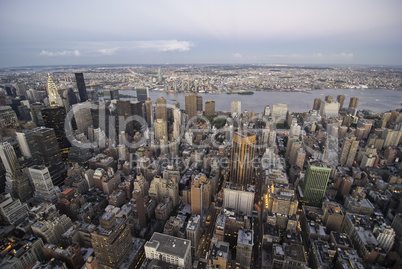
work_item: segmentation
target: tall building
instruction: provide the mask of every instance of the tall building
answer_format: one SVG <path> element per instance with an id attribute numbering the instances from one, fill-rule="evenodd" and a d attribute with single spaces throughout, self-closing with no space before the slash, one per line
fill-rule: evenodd
<path id="1" fill-rule="evenodd" d="M 339 105 L 339 110 L 342 110 L 343 108 L 344 103 L 345 99 L 345 95 L 338 95 L 337 98 L 337 102 L 338 102 L 340 106 Z"/>
<path id="2" fill-rule="evenodd" d="M 315 98 L 314 101 L 313 106 L 313 110 L 318 111 L 319 111 L 321 104 L 322 100 L 319 98 Z"/>
<path id="3" fill-rule="evenodd" d="M 34 186 L 34 197 L 40 201 L 46 201 L 54 204 L 58 201 L 61 192 L 59 188 L 54 186 L 51 178 L 50 173 L 47 167 L 43 165 L 42 166 L 34 165 L 36 166 L 29 167 L 28 170 L 29 175 Z"/>
<path id="4" fill-rule="evenodd" d="M 145 251 L 145 255 L 147 259 L 164 261 L 164 262 L 184 268 L 188 269 L 192 268 L 191 244 L 191 240 L 184 239 L 155 232 L 152 236 L 150 240 L 146 243 L 144 247 Z"/>
<path id="5" fill-rule="evenodd" d="M 12 106 L 0 106 L 0 127 L 4 128 L 6 126 L 14 126 L 18 123 L 18 119 L 17 116 L 15 112 L 11 107 Z"/>
<path id="6" fill-rule="evenodd" d="M 166 122 L 167 122 L 167 100 L 162 97 L 161 97 L 157 99 L 155 105 L 156 103 L 155 114 L 155 119 L 160 119 Z"/>
<path id="7" fill-rule="evenodd" d="M 42 116 L 41 111 L 45 106 L 41 103 L 33 103 L 35 104 L 31 104 L 31 112 L 33 123 L 34 121 L 37 125 L 38 126 L 44 126 L 43 120 Z"/>
<path id="8" fill-rule="evenodd" d="M 149 96 L 145 102 L 145 110 L 146 120 L 148 124 L 148 126 L 151 126 L 153 122 L 153 113 L 152 102 Z"/>
<path id="9" fill-rule="evenodd" d="M 238 236 L 236 254 L 236 263 L 240 265 L 243 268 L 250 268 L 253 254 L 254 236 L 253 230 L 241 229 L 238 232 Z"/>
<path id="10" fill-rule="evenodd" d="M 41 164 L 45 164 L 49 169 L 52 178 L 53 184 L 58 186 L 63 184 L 64 180 L 67 170 L 64 165 L 55 133 L 53 128 L 38 127 L 32 130 L 37 146 L 41 160 Z"/>
<path id="11" fill-rule="evenodd" d="M 271 115 L 274 122 L 279 123 L 284 123 L 286 120 L 288 112 L 288 109 L 287 104 L 278 104 L 272 106 L 272 110 Z"/>
<path id="12" fill-rule="evenodd" d="M 251 217 L 254 206 L 255 190 L 254 186 L 251 185 L 246 188 L 245 186 L 233 184 L 229 182 L 224 186 L 224 199 L 223 204 L 224 208 L 231 208 L 238 214 L 249 216 Z"/>
<path id="13" fill-rule="evenodd" d="M 301 188 L 299 186 L 299 191 L 301 195 L 301 202 L 311 206 L 316 206 L 320 207 L 322 203 L 325 193 L 327 185 L 331 171 L 331 168 L 325 167 L 324 165 L 320 166 L 314 166 L 307 162 L 307 167 L 305 177 L 303 182 Z"/>
<path id="14" fill-rule="evenodd" d="M 6 171 L 6 184 L 5 191 L 13 196 L 13 198 L 17 198 L 24 202 L 25 201 L 32 197 L 32 190 L 30 182 L 28 176 L 23 172 L 22 172 L 16 155 L 14 149 L 10 143 L 5 142 L 0 144 L 0 156 Z"/>
<path id="15" fill-rule="evenodd" d="M 114 131 L 113 124 L 109 124 L 109 119 L 111 115 L 110 111 L 106 105 L 95 107 L 90 109 L 93 122 L 93 126 L 95 130 L 99 128 L 105 133 L 106 137 L 109 137 L 109 132 L 111 129 L 113 133 Z"/>
<path id="16" fill-rule="evenodd" d="M 205 175 L 205 174 L 200 173 L 195 177 L 191 184 L 191 210 L 192 214 L 202 215 L 203 208 L 208 208 L 211 202 L 211 183 Z"/>
<path id="17" fill-rule="evenodd" d="M 201 95 L 197 95 L 196 98 L 196 105 L 197 109 L 196 107 L 197 112 L 202 112 L 203 110 L 203 97 Z"/>
<path id="18" fill-rule="evenodd" d="M 231 159 L 231 166 L 230 170 L 231 178 L 232 182 L 242 184 L 247 184 L 251 183 L 252 179 L 253 171 L 253 162 L 255 157 L 255 153 L 256 135 L 250 132 L 244 131 L 234 133 L 232 144 Z"/>
<path id="19" fill-rule="evenodd" d="M 185 109 L 189 119 L 193 118 L 193 117 L 197 116 L 197 97 L 193 93 L 189 93 L 189 94 L 185 96 Z"/>
<path id="20" fill-rule="evenodd" d="M 166 138 L 168 138 L 167 127 L 167 122 L 161 119 L 156 119 L 154 123 L 155 136 L 155 140 L 158 142 L 165 137 Z"/>
<path id="21" fill-rule="evenodd" d="M 134 190 L 132 193 L 132 198 L 130 201 L 133 212 L 134 218 L 137 221 L 139 229 L 142 229 L 146 227 L 146 217 L 144 203 L 144 201 L 143 196 L 145 195 L 138 190 Z"/>
<path id="22" fill-rule="evenodd" d="M 339 164 L 347 167 L 352 167 L 359 145 L 359 141 L 355 139 L 357 138 L 355 137 L 351 137 L 353 138 L 346 138 L 342 147 L 340 156 L 339 157 Z"/>
<path id="23" fill-rule="evenodd" d="M 28 206 L 24 203 L 23 205 L 20 200 L 12 198 L 10 194 L 8 193 L 3 193 L 1 194 L 0 195 L 0 214 L 5 221 L 10 224 L 16 226 L 25 220 L 28 216 Z"/>
<path id="24" fill-rule="evenodd" d="M 201 216 L 199 215 L 194 215 L 192 216 L 191 216 L 187 224 L 186 231 L 186 238 L 190 240 L 191 242 L 191 246 L 193 251 L 193 255 L 196 252 L 198 248 L 201 235 Z"/>
<path id="25" fill-rule="evenodd" d="M 25 158 L 30 159 L 35 163 L 39 163 L 41 159 L 40 156 L 38 145 L 36 141 L 33 133 L 32 130 L 21 130 L 23 131 L 16 132 L 17 136 L 17 140 L 21 150 L 22 154 Z"/>
<path id="26" fill-rule="evenodd" d="M 74 116 L 77 127 L 78 132 L 88 135 L 88 127 L 92 125 L 93 125 L 93 121 L 90 106 L 78 104 L 74 105 L 73 105 L 72 109 L 73 109 Z"/>
<path id="27" fill-rule="evenodd" d="M 75 75 L 77 86 L 78 89 L 81 102 L 84 102 L 88 100 L 88 94 L 87 94 L 85 82 L 83 73 L 75 73 Z"/>
<path id="28" fill-rule="evenodd" d="M 91 235 L 91 242 L 96 258 L 100 264 L 106 268 L 119 268 L 122 263 L 131 249 L 132 243 L 129 226 L 128 226 L 123 218 L 117 218 L 114 213 L 105 212 L 100 219 L 100 224 Z"/>
<path id="29" fill-rule="evenodd" d="M 215 115 L 215 101 L 209 100 L 206 102 L 205 103 L 205 116 L 207 117 L 211 117 Z"/>
<path id="30" fill-rule="evenodd" d="M 349 104 L 349 108 L 356 109 L 357 107 L 357 103 L 358 105 L 359 98 L 355 97 L 351 97 L 350 100 Z"/>
<path id="31" fill-rule="evenodd" d="M 49 128 L 53 128 L 56 135 L 58 145 L 64 162 L 68 162 L 68 157 L 69 149 L 71 146 L 69 141 L 66 136 L 65 127 L 65 123 L 66 113 L 64 107 L 58 106 L 53 106 L 45 108 L 41 111 L 45 127 Z"/>
<path id="32" fill-rule="evenodd" d="M 137 99 L 140 102 L 145 102 L 149 97 L 149 91 L 148 89 L 138 88 L 140 89 L 136 89 Z"/>
<path id="33" fill-rule="evenodd" d="M 231 103 L 231 113 L 232 117 L 238 116 L 239 118 L 241 114 L 241 101 L 234 101 L 234 99 Z"/>
<path id="34" fill-rule="evenodd" d="M 49 73 L 48 75 L 47 92 L 49 100 L 49 104 L 52 105 L 58 105 L 62 106 L 64 105 L 62 99 L 59 94 L 55 84 L 53 80 L 50 75 Z"/>
<path id="35" fill-rule="evenodd" d="M 69 111 L 73 105 L 77 104 L 78 102 L 76 94 L 73 90 L 74 89 L 69 88 L 64 91 L 62 95 L 62 98 L 66 111 Z"/>

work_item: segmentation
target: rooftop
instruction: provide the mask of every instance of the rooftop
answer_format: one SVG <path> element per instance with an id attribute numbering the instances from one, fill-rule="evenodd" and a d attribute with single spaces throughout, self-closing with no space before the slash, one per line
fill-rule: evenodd
<path id="1" fill-rule="evenodd" d="M 156 249 L 156 251 L 170 255 L 177 256 L 184 259 L 185 255 L 186 255 L 187 251 L 189 251 L 191 247 L 191 241 L 186 239 L 183 239 L 155 232 L 152 236 L 150 240 L 145 244 L 145 247 L 148 247 Z"/>

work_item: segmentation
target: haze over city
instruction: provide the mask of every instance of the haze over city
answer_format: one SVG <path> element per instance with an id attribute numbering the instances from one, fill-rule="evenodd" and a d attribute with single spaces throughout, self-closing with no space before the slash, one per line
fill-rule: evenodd
<path id="1" fill-rule="evenodd" d="M 399 13 L 402 8 L 402 1 L 217 1 L 205 1 L 201 2 L 187 1 L 156 1 L 146 2 L 124 1 L 113 2 L 105 1 L 3 1 L 0 5 L 0 67 L 39 65 L 86 64 L 118 64 L 237 63 L 333 64 L 350 65 L 354 64 L 399 65 L 402 61 L 402 18 Z"/>

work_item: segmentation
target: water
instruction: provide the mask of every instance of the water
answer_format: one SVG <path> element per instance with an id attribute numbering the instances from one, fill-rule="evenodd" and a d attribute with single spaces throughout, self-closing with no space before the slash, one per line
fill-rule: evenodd
<path id="1" fill-rule="evenodd" d="M 265 106 L 269 104 L 272 109 L 272 105 L 283 103 L 287 104 L 289 109 L 293 112 L 304 112 L 312 109 L 313 103 L 315 98 L 319 98 L 324 99 L 326 95 L 332 95 L 336 101 L 336 95 L 345 95 L 344 107 L 348 106 L 350 97 L 359 97 L 358 110 L 369 109 L 377 113 L 381 113 L 387 111 L 401 108 L 402 96 L 402 91 L 377 89 L 326 89 L 324 90 L 315 90 L 307 92 L 299 92 L 255 91 L 253 95 L 223 94 L 215 94 L 199 93 L 203 98 L 203 107 L 205 110 L 205 102 L 210 99 L 215 101 L 216 111 L 231 111 L 231 101 L 236 100 L 241 101 L 241 107 L 242 111 L 246 110 L 248 111 L 263 112 Z M 170 93 L 154 91 L 150 91 L 149 95 L 153 103 L 160 97 L 167 99 L 167 103 L 171 105 L 177 100 L 180 104 L 181 109 L 185 107 L 185 96 L 188 93 Z M 136 96 L 135 90 L 121 90 L 119 93 Z"/>

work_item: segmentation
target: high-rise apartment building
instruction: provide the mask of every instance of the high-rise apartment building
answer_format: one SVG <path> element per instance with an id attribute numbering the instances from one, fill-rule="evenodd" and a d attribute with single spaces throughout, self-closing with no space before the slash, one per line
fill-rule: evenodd
<path id="1" fill-rule="evenodd" d="M 202 112 L 203 110 L 203 97 L 200 95 L 196 95 L 196 108 L 197 112 Z"/>
<path id="2" fill-rule="evenodd" d="M 215 101 L 211 100 L 207 100 L 209 101 L 205 102 L 205 116 L 208 117 L 213 117 L 215 114 Z"/>
<path id="3" fill-rule="evenodd" d="M 250 268 L 253 254 L 254 236 L 253 230 L 241 229 L 238 232 L 238 236 L 236 254 L 236 263 L 240 265 L 243 268 Z"/>
<path id="4" fill-rule="evenodd" d="M 340 156 L 339 157 L 339 164 L 347 167 L 352 167 L 358 148 L 359 144 L 359 141 L 355 139 L 357 138 L 355 137 L 351 137 L 353 138 L 346 138 L 342 147 Z"/>
<path id="5" fill-rule="evenodd" d="M 345 95 L 338 95 L 337 97 L 337 101 L 339 104 L 339 110 L 342 110 L 343 108 L 344 103 L 345 99 Z"/>
<path id="6" fill-rule="evenodd" d="M 327 185 L 331 171 L 331 168 L 326 167 L 323 163 L 321 166 L 314 166 L 307 162 L 307 168 L 304 180 L 301 187 L 299 187 L 299 191 L 301 195 L 301 202 L 311 206 L 316 206 L 320 207 L 322 203 L 325 193 Z"/>
<path id="7" fill-rule="evenodd" d="M 152 102 L 149 96 L 145 102 L 145 110 L 146 120 L 148 124 L 148 126 L 151 126 L 153 122 L 154 116 L 153 118 L 153 113 Z"/>
<path id="8" fill-rule="evenodd" d="M 75 73 L 76 82 L 79 93 L 81 103 L 82 102 L 84 102 L 88 100 L 88 94 L 87 94 L 85 82 L 83 73 Z"/>
<path id="9" fill-rule="evenodd" d="M 189 94 L 185 96 L 185 109 L 189 119 L 193 118 L 193 117 L 197 116 L 197 97 L 193 93 L 189 93 Z"/>
<path id="10" fill-rule="evenodd" d="M 91 235 L 91 242 L 96 258 L 101 265 L 106 268 L 120 268 L 120 266 L 126 257 L 130 250 L 132 245 L 132 241 L 130 233 L 130 229 L 123 218 L 117 218 L 113 212 L 105 212 L 100 219 L 100 224 Z"/>
<path id="11" fill-rule="evenodd" d="M 199 215 L 194 215 L 192 216 L 191 216 L 187 224 L 186 231 L 186 238 L 191 241 L 191 246 L 193 251 L 193 255 L 196 252 L 198 248 L 201 235 L 201 216 Z"/>
<path id="12" fill-rule="evenodd" d="M 357 103 L 358 105 L 359 98 L 355 97 L 351 97 L 350 100 L 349 104 L 349 108 L 356 109 L 357 107 Z"/>
<path id="13" fill-rule="evenodd" d="M 232 144 L 231 159 L 231 169 L 230 167 L 231 180 L 232 182 L 246 185 L 251 183 L 253 174 L 253 162 L 255 157 L 255 153 L 256 135 L 250 132 L 244 131 L 234 133 Z"/>

